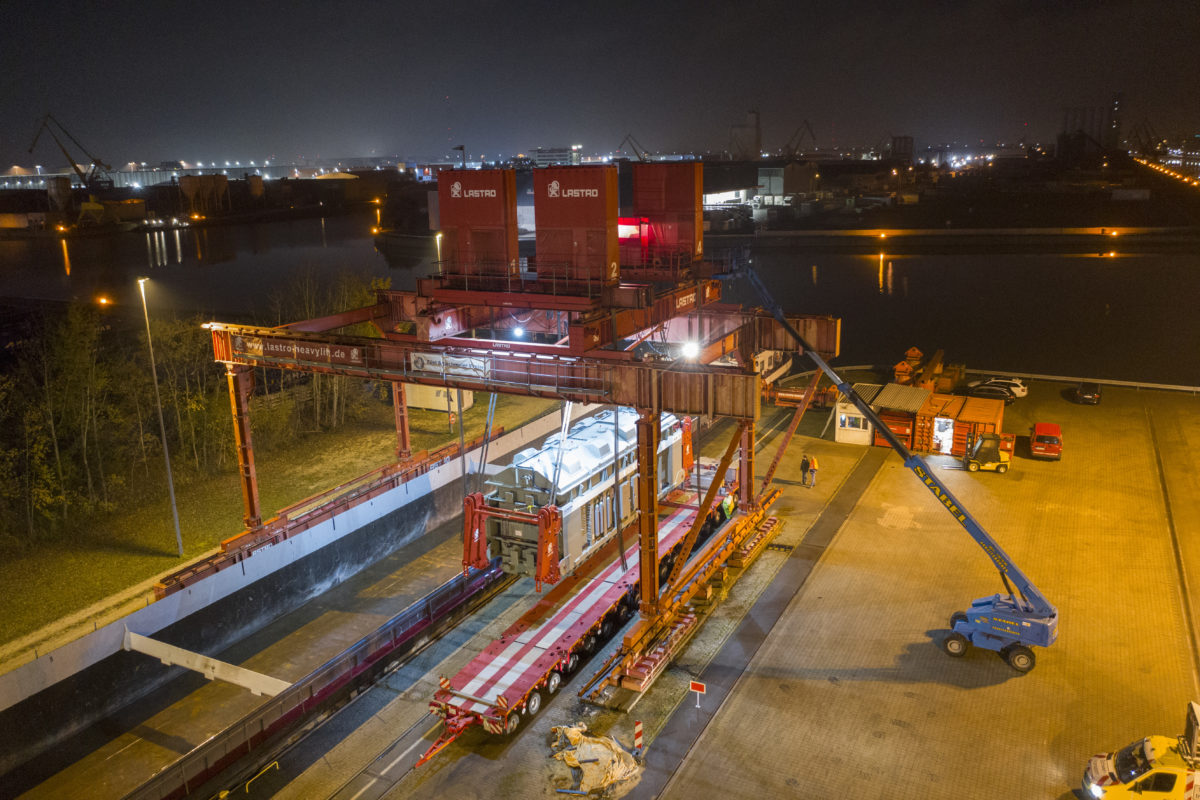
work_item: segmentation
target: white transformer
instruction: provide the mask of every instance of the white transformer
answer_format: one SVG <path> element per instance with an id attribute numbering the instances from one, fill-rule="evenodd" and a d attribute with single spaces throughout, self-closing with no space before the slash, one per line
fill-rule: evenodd
<path id="1" fill-rule="evenodd" d="M 621 407 L 617 416 L 617 456 L 614 460 L 614 410 L 606 410 L 575 423 L 563 441 L 558 433 L 549 437 L 541 448 L 529 448 L 518 453 L 511 464 L 489 479 L 485 502 L 488 507 L 531 514 L 548 505 L 556 505 L 562 516 L 558 537 L 559 571 L 565 576 L 616 533 L 618 507 L 622 529 L 632 523 L 637 511 L 635 481 L 638 470 L 636 451 L 636 410 Z M 539 536 L 537 525 L 493 517 L 487 520 L 488 557 L 500 557 L 505 573 L 536 577 Z M 660 414 L 661 432 L 657 468 L 660 498 L 685 480 L 683 424 L 673 414 Z"/>

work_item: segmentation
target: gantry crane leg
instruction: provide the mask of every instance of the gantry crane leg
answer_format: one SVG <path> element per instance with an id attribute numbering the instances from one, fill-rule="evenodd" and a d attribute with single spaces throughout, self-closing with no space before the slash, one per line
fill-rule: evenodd
<path id="1" fill-rule="evenodd" d="M 747 420 L 742 428 L 738 471 L 739 493 L 739 506 L 746 509 L 756 508 L 758 499 L 754 491 L 754 464 L 755 424 L 753 420 Z"/>
<path id="2" fill-rule="evenodd" d="M 392 386 L 395 421 L 397 436 L 397 458 L 402 461 L 411 457 L 411 451 L 409 421 L 404 384 L 398 381 L 393 381 Z"/>
<path id="3" fill-rule="evenodd" d="M 244 502 L 244 524 L 249 531 L 262 526 L 261 512 L 254 459 L 249 412 L 249 396 L 253 386 L 253 367 L 229 363 L 226 368 L 233 419 L 233 425 L 239 470 L 239 476 Z"/>
<path id="4" fill-rule="evenodd" d="M 640 594 L 640 611 L 643 617 L 655 617 L 659 610 L 658 508 L 658 450 L 661 431 L 658 411 L 651 409 L 639 409 L 636 431 L 638 466 L 637 488 L 638 508 Z"/>

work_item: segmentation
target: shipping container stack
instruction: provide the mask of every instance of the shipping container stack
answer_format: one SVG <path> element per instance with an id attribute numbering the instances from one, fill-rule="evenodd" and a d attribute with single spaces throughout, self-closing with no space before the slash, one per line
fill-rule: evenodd
<path id="1" fill-rule="evenodd" d="M 438 196 L 441 236 L 439 247 L 440 269 L 448 287 L 505 290 L 509 281 L 517 276 L 519 260 L 517 236 L 516 187 L 514 170 L 486 169 L 482 170 L 447 170 L 440 173 L 438 179 Z"/>

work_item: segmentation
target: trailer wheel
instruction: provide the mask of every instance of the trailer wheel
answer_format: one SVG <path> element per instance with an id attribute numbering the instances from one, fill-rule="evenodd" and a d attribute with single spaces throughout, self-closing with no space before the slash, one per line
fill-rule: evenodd
<path id="1" fill-rule="evenodd" d="M 577 652 L 571 652 L 567 657 L 563 670 L 564 673 L 569 674 L 574 673 L 580 663 L 580 658 Z"/>
<path id="2" fill-rule="evenodd" d="M 618 612 L 621 623 L 627 621 L 633 617 L 637 607 L 637 601 L 632 598 L 627 594 L 621 601 Z"/>
<path id="3" fill-rule="evenodd" d="M 979 469 L 979 464 L 973 461 L 967 463 L 967 468 L 969 472 L 977 472 Z"/>
<path id="4" fill-rule="evenodd" d="M 659 572 L 659 578 L 660 584 L 665 582 L 669 576 L 675 562 L 675 556 L 673 552 L 660 561 Z"/>
<path id="5" fill-rule="evenodd" d="M 943 640 L 942 645 L 943 650 L 949 655 L 953 657 L 963 657 L 967 651 L 969 643 L 966 637 L 956 632 L 952 632 Z"/>
<path id="6" fill-rule="evenodd" d="M 1021 645 L 1011 645 L 1000 652 L 1007 663 L 1015 670 L 1022 673 L 1027 673 L 1034 668 L 1036 660 L 1033 651 L 1028 647 Z"/>
<path id="7" fill-rule="evenodd" d="M 588 634 L 581 640 L 579 649 L 584 654 L 590 655 L 596 649 L 596 638 L 593 634 Z"/>
<path id="8" fill-rule="evenodd" d="M 1001 464 L 996 469 L 997 473 L 1002 474 L 1006 473 L 1008 470 L 1008 465 Z"/>
<path id="9" fill-rule="evenodd" d="M 541 693 L 535 689 L 529 695 L 525 705 L 525 713 L 531 718 L 536 715 L 540 709 L 542 702 Z"/>
<path id="10" fill-rule="evenodd" d="M 968 615 L 964 612 L 959 611 L 952 614 L 950 618 L 950 629 L 954 630 L 958 622 L 966 622 L 968 619 Z"/>
<path id="11" fill-rule="evenodd" d="M 613 618 L 612 614 L 607 614 L 601 621 L 599 632 L 599 639 L 606 642 L 616 630 L 616 624 Z"/>
<path id="12" fill-rule="evenodd" d="M 521 723 L 521 716 L 520 712 L 514 709 L 509 712 L 506 718 L 505 726 L 503 736 L 509 736 L 514 735 Z"/>
<path id="13" fill-rule="evenodd" d="M 547 679 L 546 688 L 546 693 L 551 696 L 557 693 L 562 683 L 562 674 L 557 670 L 552 671 Z"/>

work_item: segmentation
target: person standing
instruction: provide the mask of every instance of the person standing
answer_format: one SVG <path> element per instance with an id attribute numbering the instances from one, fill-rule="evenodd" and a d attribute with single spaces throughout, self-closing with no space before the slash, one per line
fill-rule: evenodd
<path id="1" fill-rule="evenodd" d="M 809 473 L 808 471 L 809 481 L 808 486 L 810 488 L 814 487 L 818 468 L 818 463 L 816 455 L 809 457 Z"/>
<path id="2" fill-rule="evenodd" d="M 801 486 L 807 486 L 808 473 L 810 466 L 809 455 L 804 454 L 800 463 L 801 481 Z"/>

